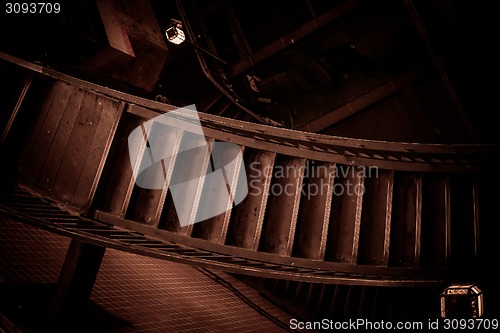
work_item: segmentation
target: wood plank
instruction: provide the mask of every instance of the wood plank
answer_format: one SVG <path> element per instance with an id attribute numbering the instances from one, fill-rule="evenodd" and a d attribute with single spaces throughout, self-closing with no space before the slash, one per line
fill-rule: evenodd
<path id="1" fill-rule="evenodd" d="M 281 171 L 276 171 L 270 188 L 269 207 L 264 223 L 259 250 L 286 256 L 291 256 L 295 234 L 301 196 L 306 160 L 301 158 L 297 158 L 284 156 L 278 156 L 275 168 Z"/>
<path id="2" fill-rule="evenodd" d="M 18 125 L 14 124 L 14 128 L 12 132 L 12 139 L 17 144 L 16 160 L 21 175 L 31 152 L 32 148 L 36 141 L 49 110 L 55 96 L 54 82 L 37 77 L 34 77 L 27 95 L 19 113 L 21 119 L 20 121 L 22 125 Z M 20 135 L 19 127 L 22 127 L 24 134 Z"/>
<path id="3" fill-rule="evenodd" d="M 347 305 L 348 287 L 350 286 L 342 285 L 337 285 L 334 292 L 332 299 L 330 301 L 330 306 L 329 317 L 333 318 L 337 318 L 342 320 L 344 319 L 343 314 L 344 316 L 345 305 Z"/>
<path id="4" fill-rule="evenodd" d="M 0 76 L 0 91 L 2 92 L 0 95 L 0 129 L 3 131 L 12 113 L 12 111 L 16 103 L 17 98 L 23 89 L 24 82 L 23 84 L 24 79 L 29 72 L 24 69 L 14 65 L 10 64 L 5 66 L 4 72 L 2 76 Z"/>
<path id="5" fill-rule="evenodd" d="M 344 308 L 343 315 L 344 320 L 348 320 L 355 317 L 359 310 L 359 299 L 362 292 L 362 286 L 344 286 L 347 290 L 346 295 L 346 299 L 344 304 Z"/>
<path id="6" fill-rule="evenodd" d="M 149 143 L 148 138 L 152 127 L 145 125 L 147 122 L 141 122 L 139 126 L 133 130 L 141 129 L 142 135 L 134 139 L 140 142 L 134 142 L 134 146 L 137 147 L 137 151 L 133 152 L 130 150 L 131 138 L 128 134 L 128 153 L 130 157 L 130 162 L 131 167 L 130 172 L 130 177 L 125 171 L 124 176 L 125 191 L 121 205 L 119 215 L 124 217 L 129 209 L 130 202 L 135 189 L 137 188 L 135 175 L 138 175 L 140 167 L 145 161 L 150 158 L 147 150 L 149 147 Z M 135 156 L 131 155 L 135 154 Z"/>
<path id="7" fill-rule="evenodd" d="M 500 181 L 496 173 L 485 173 L 477 175 L 476 186 L 476 200 L 478 204 L 477 212 L 478 214 L 476 224 L 478 226 L 475 233 L 476 237 L 476 245 L 478 248 L 479 264 L 485 267 L 492 267 L 492 263 L 497 262 L 499 250 L 498 233 L 498 228 L 496 224 L 491 222 L 496 220 L 498 213 L 498 207 L 500 200 Z"/>
<path id="8" fill-rule="evenodd" d="M 61 156 L 63 156 L 75 122 L 80 110 L 81 105 L 85 92 L 80 89 L 75 88 L 71 93 L 69 100 L 65 107 L 57 132 L 49 149 L 47 155 L 37 182 L 38 187 L 47 191 L 51 192 L 62 160 Z"/>
<path id="9" fill-rule="evenodd" d="M 234 212 L 229 225 L 226 244 L 256 250 L 258 246 L 265 214 L 269 192 L 276 154 L 275 153 L 251 149 L 246 149 L 244 158 L 249 188 L 248 196 L 238 205 L 234 208 Z"/>
<path id="10" fill-rule="evenodd" d="M 445 178 L 444 182 L 445 202 L 445 265 L 448 266 L 450 262 L 451 256 L 451 240 L 452 236 L 451 219 L 451 189 L 450 187 L 451 183 L 450 179 L 451 175 L 449 173 Z"/>
<path id="11" fill-rule="evenodd" d="M 310 308 L 310 302 L 312 301 L 310 297 L 312 293 L 312 283 L 306 282 L 299 282 L 299 284 L 297 288 L 295 299 L 296 299 L 297 307 L 303 311 L 305 311 Z"/>
<path id="12" fill-rule="evenodd" d="M 358 258 L 358 263 L 382 266 L 387 266 L 389 257 L 390 235 L 392 208 L 393 185 L 394 171 L 390 170 L 375 169 L 377 172 L 365 177 L 365 191 L 363 201 L 363 207 L 360 234 L 360 242 Z"/>
<path id="13" fill-rule="evenodd" d="M 306 311 L 309 309 L 311 309 L 311 306 L 314 306 L 316 300 L 315 295 L 316 297 L 316 291 L 315 287 L 316 283 L 307 283 L 307 293 L 304 298 L 304 304 L 303 306 Z"/>
<path id="14" fill-rule="evenodd" d="M 205 179 L 210 162 L 211 146 L 214 140 L 200 135 L 194 135 L 185 131 L 180 144 L 180 149 L 177 155 L 172 175 L 172 180 L 170 186 L 170 191 L 172 198 L 177 195 L 177 200 L 173 204 L 169 205 L 166 217 L 163 226 L 166 230 L 174 231 L 182 235 L 190 236 L 193 230 L 193 224 L 195 223 L 199 202 L 202 192 Z M 181 192 L 173 193 L 173 186 L 181 186 Z M 187 225 L 182 226 L 180 221 L 181 217 Z M 182 217 L 178 216 L 183 213 Z"/>
<path id="15" fill-rule="evenodd" d="M 356 263 L 357 261 L 360 231 L 362 202 L 363 200 L 365 171 L 364 167 L 342 166 L 338 168 L 335 184 L 333 189 L 332 212 L 326 255 L 327 260 L 348 263 Z"/>
<path id="16" fill-rule="evenodd" d="M 311 288 L 308 297 L 308 302 L 307 311 L 310 313 L 318 313 L 319 310 L 321 305 L 321 296 L 323 291 L 324 285 L 325 284 L 317 283 L 309 283 L 311 284 Z"/>
<path id="17" fill-rule="evenodd" d="M 0 137 L 0 148 L 3 146 L 12 128 L 13 124 L 26 97 L 28 91 L 30 87 L 33 80 L 33 74 L 25 74 L 21 76 L 20 81 L 16 90 L 12 95 L 18 97 L 11 102 L 13 103 L 6 103 L 8 107 L 0 109 L 0 116 L 2 120 L 0 124 L 0 129 L 2 129 L 2 134 Z M 0 105 L 4 106 L 3 102 L 1 102 L 2 99 L 0 98 Z M 2 92 L 9 94 L 9 92 L 7 92 L 2 88 Z"/>
<path id="18" fill-rule="evenodd" d="M 76 121 L 64 151 L 60 167 L 55 180 L 52 193 L 58 199 L 66 203 L 70 203 L 77 187 L 79 179 L 84 169 L 86 159 L 90 150 L 91 143 L 94 136 L 103 110 L 103 106 L 100 102 L 100 97 L 91 93 L 85 93 L 81 105 Z"/>
<path id="19" fill-rule="evenodd" d="M 97 191 L 100 194 L 96 201 L 96 206 L 103 210 L 123 217 L 128 205 L 127 195 L 130 185 L 133 180 L 132 168 L 129 155 L 128 144 L 128 137 L 133 130 L 145 121 L 136 116 L 126 113 L 118 126 L 116 137 L 112 145 L 109 155 L 108 162 L 105 167 L 102 180 Z"/>
<path id="20" fill-rule="evenodd" d="M 123 112 L 124 105 L 108 98 L 100 97 L 98 101 L 99 109 L 101 112 L 97 127 L 90 143 L 89 148 L 77 186 L 71 199 L 72 206 L 84 211 L 85 207 L 89 207 L 95 192 L 96 187 L 111 144 L 119 121 Z"/>
<path id="21" fill-rule="evenodd" d="M 422 231 L 421 265 L 425 267 L 446 267 L 448 264 L 450 240 L 450 209 L 449 176 L 445 174 L 425 174 L 423 178 L 422 224 Z"/>
<path id="22" fill-rule="evenodd" d="M 44 323 L 43 332 L 56 332 L 69 331 L 71 327 L 74 327 L 74 323 L 83 320 L 82 315 L 86 313 L 88 303 L 106 248 L 82 242 L 72 239 L 56 286 L 55 294 L 49 307 L 49 310 Z"/>
<path id="23" fill-rule="evenodd" d="M 324 259 L 327 243 L 327 239 L 330 217 L 333 187 L 336 170 L 336 165 L 332 163 L 327 163 L 312 161 L 308 161 L 304 177 L 304 189 L 301 195 L 300 209 L 293 251 L 293 255 L 304 258 L 317 259 Z"/>
<path id="24" fill-rule="evenodd" d="M 323 294 L 320 310 L 321 308 L 321 314 L 325 317 L 331 318 L 331 314 L 333 309 L 335 305 L 335 300 L 337 296 L 340 285 L 334 284 L 325 284 L 324 292 L 323 290 L 322 292 L 322 296 Z"/>
<path id="25" fill-rule="evenodd" d="M 39 135 L 35 138 L 35 141 L 31 148 L 31 150 L 24 169 L 24 177 L 28 183 L 35 183 L 41 171 L 48 152 L 58 129 L 61 119 L 70 96 L 73 90 L 73 87 L 64 83 L 57 83 L 54 87 L 54 95 L 53 100 L 48 108 L 47 115 L 40 128 Z M 51 98 L 52 94 L 47 97 Z"/>
<path id="26" fill-rule="evenodd" d="M 419 266 L 420 260 L 421 228 L 422 185 L 422 174 L 402 173 L 396 172 L 394 178 L 394 190 L 391 228 L 390 253 L 389 259 L 390 265 L 397 266 Z"/>
<path id="27" fill-rule="evenodd" d="M 227 213 L 235 204 L 239 204 L 245 198 L 247 194 L 246 190 L 248 186 L 245 172 L 241 172 L 243 168 L 243 157 L 241 147 L 230 143 L 222 142 L 215 142 L 212 146 L 209 169 L 204 181 L 202 200 L 199 201 L 196 217 L 197 221 L 202 221 L 212 217 L 217 209 L 217 213 Z"/>
<path id="28" fill-rule="evenodd" d="M 451 231 L 451 243 L 450 264 L 457 267 L 471 266 L 475 263 L 476 251 L 475 231 L 476 227 L 474 208 L 475 204 L 474 199 L 474 181 L 473 176 L 469 175 L 450 175 Z"/>
<path id="29" fill-rule="evenodd" d="M 359 304 L 359 308 L 357 318 L 364 318 L 370 320 L 375 320 L 372 316 L 374 310 L 375 302 L 376 289 L 371 287 L 361 287 L 363 288 L 361 298 Z"/>
<path id="30" fill-rule="evenodd" d="M 155 122 L 151 129 L 155 134 L 155 141 L 165 143 L 160 146 L 155 147 L 153 154 L 160 156 L 169 156 L 153 166 L 145 170 L 141 173 L 141 177 L 145 177 L 151 180 L 163 185 L 163 189 L 146 189 L 135 186 L 130 205 L 127 215 L 132 219 L 139 221 L 158 227 L 162 213 L 175 164 L 176 157 L 178 153 L 182 135 L 182 130 L 178 129 Z"/>
<path id="31" fill-rule="evenodd" d="M 284 35 L 250 55 L 234 65 L 230 69 L 232 77 L 237 76 L 261 62 L 276 55 L 280 52 L 289 47 L 293 47 L 298 41 L 305 38 L 323 26 L 337 19 L 351 10 L 356 7 L 359 1 L 355 0 L 342 2 L 310 21 L 304 24 L 294 31 L 288 34 Z"/>
<path id="32" fill-rule="evenodd" d="M 230 219 L 233 212 L 233 201 L 230 196 L 226 203 L 227 210 L 223 213 L 201 222 L 195 224 L 193 232 L 193 237 L 196 237 L 208 240 L 214 242 L 224 244 L 228 231 Z M 238 146 L 240 155 L 235 157 L 233 152 L 228 150 L 218 157 L 221 159 L 218 163 L 220 165 L 226 165 L 234 160 L 234 171 L 228 176 L 228 180 L 230 183 L 230 192 L 235 194 L 238 184 L 238 180 L 246 182 L 246 179 L 242 180 L 241 179 L 240 169 L 243 164 L 243 156 L 245 147 Z M 208 195 L 207 190 L 209 186 L 204 187 L 203 196 Z"/>
<path id="33" fill-rule="evenodd" d="M 326 112 L 322 113 L 319 117 L 297 127 L 298 130 L 319 133 L 339 123 L 345 119 L 352 116 L 389 97 L 429 75 L 431 71 L 428 65 L 413 69 L 386 83 L 378 85 L 364 94 L 344 104 Z"/>
<path id="34" fill-rule="evenodd" d="M 391 300 L 393 296 L 392 296 L 396 288 L 377 288 L 375 298 L 376 305 L 373 310 L 374 310 L 372 315 L 375 320 L 388 320 L 389 318 L 390 308 L 392 304 Z"/>
<path id="35" fill-rule="evenodd" d="M 474 229 L 474 258 L 477 263 L 480 258 L 480 243 L 481 245 L 480 236 L 480 223 L 479 200 L 479 185 L 478 178 L 476 175 L 473 179 L 473 207 Z"/>
<path id="36" fill-rule="evenodd" d="M 97 172 L 96 176 L 92 185 L 91 191 L 88 199 L 84 209 L 84 214 L 88 214 L 91 209 L 95 207 L 95 197 L 98 196 L 98 189 L 102 178 L 104 174 L 105 168 L 108 162 L 108 157 L 112 149 L 114 143 L 117 139 L 118 127 L 122 120 L 124 112 L 130 106 L 122 101 L 119 106 L 117 111 L 116 118 L 109 132 L 109 135 L 104 148 L 103 153 Z"/>
<path id="37" fill-rule="evenodd" d="M 336 285 L 324 284 L 320 284 L 320 288 L 318 300 L 317 305 L 317 312 L 321 314 L 327 313 L 326 312 L 328 296 L 328 289 Z"/>

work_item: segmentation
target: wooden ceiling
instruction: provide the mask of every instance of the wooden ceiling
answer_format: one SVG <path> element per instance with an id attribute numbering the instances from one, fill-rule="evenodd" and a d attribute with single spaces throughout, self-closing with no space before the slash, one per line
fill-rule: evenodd
<path id="1" fill-rule="evenodd" d="M 484 4 L 471 6 L 447 0 L 386 0 L 382 1 L 350 0 L 233 1 L 229 0 L 200 1 L 150 0 L 78 0 L 64 5 L 63 14 L 56 16 L 37 16 L 30 19 L 3 15 L 0 27 L 1 51 L 23 55 L 27 58 L 70 71 L 87 79 L 146 97 L 163 96 L 165 101 L 177 106 L 195 104 L 200 111 L 252 121 L 257 121 L 244 108 L 287 127 L 353 137 L 402 141 L 443 142 L 500 142 L 493 117 L 494 93 L 486 93 L 486 82 L 492 75 L 495 22 L 487 17 L 493 11 Z M 108 3 L 115 7 L 114 14 L 125 28 L 136 52 L 135 58 L 125 66 L 114 64 L 113 70 L 92 72 L 84 71 L 81 65 L 104 49 L 106 42 L 96 3 Z M 201 67 L 193 47 L 188 43 L 177 45 L 169 44 L 163 34 L 171 19 L 182 19 L 183 10 L 185 25 L 193 25 L 194 42 L 203 45 L 211 45 L 209 51 L 228 63 L 223 69 L 227 87 L 234 90 L 238 98 L 229 98 L 207 78 Z M 245 107 L 238 106 L 236 101 L 244 101 Z M 145 41 L 152 38 L 158 42 Z"/>

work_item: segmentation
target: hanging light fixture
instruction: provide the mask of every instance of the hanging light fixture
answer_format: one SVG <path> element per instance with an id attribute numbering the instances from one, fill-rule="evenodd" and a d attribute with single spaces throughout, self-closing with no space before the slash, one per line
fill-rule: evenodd
<path id="1" fill-rule="evenodd" d="M 214 59 L 218 61 L 222 64 L 227 66 L 228 63 L 212 53 L 189 40 L 190 39 L 186 39 L 186 35 L 182 29 L 182 22 L 172 18 L 168 27 L 165 32 L 166 37 L 171 43 L 179 45 L 184 42 L 186 42 L 192 46 L 196 49 L 210 56 Z"/>
<path id="2" fill-rule="evenodd" d="M 183 30 L 182 29 L 182 22 L 178 20 L 172 19 L 170 24 L 165 33 L 168 40 L 174 44 L 180 44 L 185 41 L 186 38 Z"/>

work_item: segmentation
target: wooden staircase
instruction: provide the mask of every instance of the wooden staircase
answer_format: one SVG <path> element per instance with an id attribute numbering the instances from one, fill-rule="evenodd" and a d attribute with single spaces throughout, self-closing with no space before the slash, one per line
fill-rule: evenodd
<path id="1" fill-rule="evenodd" d="M 164 149 L 174 157 L 163 162 L 167 171 L 163 190 L 148 190 L 136 186 L 128 149 L 128 136 L 134 128 L 164 112 L 175 112 L 175 107 L 129 95 L 71 77 L 0 53 L 2 157 L 6 185 L 2 185 L 1 211 L 38 226 L 66 236 L 103 246 L 204 267 L 218 268 L 235 273 L 290 281 L 294 283 L 319 282 L 328 284 L 362 286 L 442 286 L 457 281 L 474 281 L 487 270 L 494 246 L 494 238 L 491 233 L 498 197 L 499 145 L 445 145 L 372 141 L 320 135 L 236 120 L 203 113 L 199 114 L 207 142 L 230 142 L 239 146 L 243 158 L 239 161 L 246 169 L 250 193 L 242 203 L 213 218 L 184 227 L 180 226 L 169 188 L 169 176 L 180 172 L 200 179 L 196 198 L 186 198 L 186 204 L 196 204 L 202 194 L 209 156 L 203 153 L 188 161 L 174 154 L 187 133 L 176 127 L 164 133 Z M 306 295 L 317 291 L 309 283 Z M 211 105 L 223 105 L 222 96 Z"/>

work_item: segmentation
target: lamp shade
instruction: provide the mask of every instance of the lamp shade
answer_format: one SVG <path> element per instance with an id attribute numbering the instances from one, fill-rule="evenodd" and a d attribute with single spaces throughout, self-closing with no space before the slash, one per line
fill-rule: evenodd
<path id="1" fill-rule="evenodd" d="M 180 44 L 185 41 L 185 36 L 184 32 L 175 25 L 171 25 L 166 31 L 166 36 L 169 41 L 175 44 Z"/>

